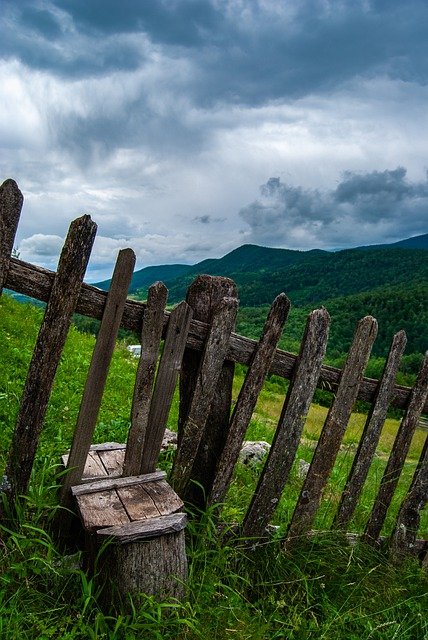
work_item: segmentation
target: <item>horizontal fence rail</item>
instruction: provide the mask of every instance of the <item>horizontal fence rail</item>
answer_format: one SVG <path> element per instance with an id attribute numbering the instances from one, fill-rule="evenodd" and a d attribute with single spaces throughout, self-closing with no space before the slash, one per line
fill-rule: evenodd
<path id="1" fill-rule="evenodd" d="M 32 297 L 43 302 L 48 302 L 55 275 L 54 272 L 25 262 L 15 258 L 11 258 L 5 287 L 18 293 Z M 83 283 L 76 307 L 76 312 L 98 320 L 102 319 L 108 293 L 93 286 Z M 230 337 L 227 359 L 245 365 L 250 364 L 257 346 L 257 341 L 232 333 Z M 132 300 L 126 300 L 121 326 L 140 335 L 143 317 L 146 307 L 145 303 Z M 269 372 L 289 380 L 292 376 L 297 356 L 277 348 Z M 187 342 L 187 346 L 198 351 L 203 351 L 210 325 L 199 321 L 191 320 Z M 321 368 L 317 388 L 336 391 L 340 380 L 341 370 L 324 364 Z M 359 388 L 357 399 L 371 403 L 375 399 L 378 381 L 370 378 L 364 377 Z M 401 409 L 408 407 L 411 389 L 401 385 L 395 385 L 392 393 L 391 406 Z M 164 334 L 169 320 L 169 312 L 164 313 Z M 424 404 L 423 413 L 428 414 L 428 401 Z"/>

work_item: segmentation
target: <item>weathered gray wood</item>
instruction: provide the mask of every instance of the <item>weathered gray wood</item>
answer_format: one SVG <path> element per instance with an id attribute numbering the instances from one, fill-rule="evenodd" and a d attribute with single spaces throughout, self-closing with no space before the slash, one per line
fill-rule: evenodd
<path id="1" fill-rule="evenodd" d="M 345 529 L 349 523 L 355 510 L 361 492 L 369 471 L 376 449 L 391 400 L 396 376 L 407 341 L 404 331 L 400 331 L 394 337 L 380 382 L 375 400 L 370 409 L 353 463 L 352 468 L 349 474 L 333 524 L 335 528 Z"/>
<path id="2" fill-rule="evenodd" d="M 143 519 L 149 519 L 161 516 L 156 504 L 149 494 L 145 491 L 145 487 L 140 484 L 118 489 L 116 491 L 119 499 L 126 511 L 131 521 Z"/>
<path id="3" fill-rule="evenodd" d="M 106 478 L 78 485 L 71 488 L 72 494 L 76 497 L 88 494 L 131 486 L 135 484 L 140 484 L 162 480 L 166 478 L 166 473 L 159 470 L 155 472 L 138 476 L 115 478 Z"/>
<path id="4" fill-rule="evenodd" d="M 95 428 L 111 361 L 130 282 L 135 264 L 135 253 L 130 249 L 124 249 L 119 252 L 108 295 L 104 312 L 89 368 L 67 465 L 68 472 L 64 476 L 60 496 L 60 503 L 64 506 L 70 506 L 70 487 L 81 481 L 89 452 Z"/>
<path id="5" fill-rule="evenodd" d="M 88 215 L 72 222 L 60 259 L 58 268 L 30 364 L 6 468 L 6 491 L 11 507 L 16 497 L 26 493 L 37 447 L 44 420 L 55 374 L 61 355 L 77 300 L 96 232 L 96 225 Z"/>
<path id="6" fill-rule="evenodd" d="M 246 431 L 263 384 L 275 353 L 276 347 L 289 311 L 290 303 L 285 294 L 280 294 L 274 301 L 269 312 L 262 334 L 238 397 L 232 416 L 224 447 L 217 465 L 213 485 L 208 500 L 209 505 L 222 502 L 228 490 Z"/>
<path id="7" fill-rule="evenodd" d="M 125 450 L 123 449 L 115 449 L 113 450 L 97 451 L 97 454 L 108 476 L 121 476 L 123 473 L 123 469 Z"/>
<path id="8" fill-rule="evenodd" d="M 315 390 L 322 363 L 326 350 L 330 321 L 329 315 L 325 309 L 320 309 L 312 312 L 308 318 L 297 364 L 287 394 L 279 422 L 269 454 L 257 487 L 242 525 L 242 533 L 243 537 L 262 536 L 277 506 L 292 467 L 303 430 L 306 418 Z"/>
<path id="9" fill-rule="evenodd" d="M 134 521 L 124 525 L 120 525 L 101 529 L 97 531 L 97 536 L 103 540 L 112 537 L 117 543 L 122 544 L 138 540 L 181 531 L 186 526 L 187 520 L 185 513 L 175 513 L 167 515 L 155 517 L 145 520 Z"/>
<path id="10" fill-rule="evenodd" d="M 172 312 L 170 316 L 163 350 L 151 402 L 148 420 L 147 433 L 145 438 L 140 469 L 139 473 L 150 473 L 155 469 L 161 448 L 170 409 L 180 369 L 190 324 L 193 313 L 191 307 L 185 302 L 181 302 Z"/>
<path id="11" fill-rule="evenodd" d="M 420 523 L 420 517 L 421 511 L 428 502 L 428 437 L 427 435 L 424 445 L 412 482 L 411 486 L 405 498 L 402 503 L 396 520 L 395 527 L 392 537 L 391 546 L 393 553 L 406 555 L 412 553 L 415 547 L 417 535 Z"/>
<path id="12" fill-rule="evenodd" d="M 192 475 L 193 482 L 187 485 L 185 499 L 202 510 L 205 506 L 206 499 L 210 492 L 215 475 L 216 463 L 223 449 L 229 425 L 232 397 L 232 392 L 234 373 L 234 363 L 225 358 L 210 407 L 208 420 L 209 428 L 205 429 L 201 441 L 197 457 L 193 464 Z M 210 325 L 220 302 L 224 297 L 237 298 L 237 289 L 235 284 L 231 279 L 217 276 L 200 275 L 192 283 L 187 292 L 186 300 L 193 310 L 193 318 L 197 321 L 202 321 Z M 178 448 L 180 448 L 182 436 L 196 385 L 196 381 L 202 355 L 193 349 L 190 339 L 189 347 L 185 350 L 180 378 L 180 396 L 178 430 Z M 193 338 L 189 331 L 189 339 Z M 205 340 L 209 334 L 205 333 Z"/>
<path id="13" fill-rule="evenodd" d="M 85 530 L 92 533 L 101 527 L 109 527 L 112 523 L 115 525 L 129 523 L 130 519 L 125 509 L 119 499 L 115 491 L 108 490 L 76 496 L 79 511 Z"/>
<path id="14" fill-rule="evenodd" d="M 23 196 L 14 180 L 8 178 L 0 187 L 0 295 L 1 295 L 9 270 L 10 260 L 23 202 Z"/>
<path id="15" fill-rule="evenodd" d="M 104 587 L 101 596 L 107 607 L 111 608 L 111 603 L 121 601 L 124 609 L 130 609 L 130 594 L 136 603 L 141 594 L 154 596 L 159 599 L 180 599 L 184 597 L 187 574 L 187 561 L 185 547 L 184 527 L 186 523 L 184 514 L 160 517 L 158 526 L 154 519 L 123 525 L 122 532 L 105 529 L 98 532 L 98 537 L 101 542 L 110 538 L 113 532 L 115 543 L 109 544 L 97 562 L 96 583 Z M 145 524 L 150 526 L 149 530 L 144 529 Z M 98 556 L 98 545 L 95 549 Z"/>
<path id="16" fill-rule="evenodd" d="M 365 542 L 375 543 L 379 537 L 387 512 L 392 500 L 415 431 L 425 402 L 428 394 L 428 351 L 423 361 L 411 394 L 409 405 L 399 427 L 389 459 L 383 475 L 378 493 L 364 533 Z"/>
<path id="17" fill-rule="evenodd" d="M 12 258 L 5 286 L 12 290 L 46 302 L 49 298 L 55 274 L 49 270 Z M 76 309 L 78 313 L 101 320 L 105 305 L 106 293 L 91 285 L 83 284 L 81 290 Z M 243 337 L 232 333 L 227 354 L 227 360 L 247 365 L 251 363 L 257 344 L 255 340 Z M 128 299 L 125 306 L 121 327 L 140 333 L 145 307 L 144 303 Z M 296 355 L 277 349 L 269 373 L 290 379 L 296 360 Z M 190 325 L 187 347 L 195 351 L 203 350 L 209 326 L 207 322 L 200 321 L 194 317 Z M 324 364 L 321 370 L 318 386 L 336 392 L 342 370 Z M 358 399 L 368 402 L 373 402 L 378 385 L 378 381 L 370 378 L 363 378 L 359 390 Z M 391 405 L 398 408 L 404 408 L 408 405 L 411 389 L 401 385 L 395 385 Z M 164 331 L 168 322 L 169 315 L 167 311 L 164 316 Z M 428 399 L 424 407 L 423 413 L 428 414 Z"/>
<path id="18" fill-rule="evenodd" d="M 223 298 L 214 314 L 203 357 L 198 372 L 195 389 L 187 418 L 184 424 L 182 437 L 175 458 L 172 474 L 172 484 L 179 495 L 183 497 L 187 484 L 193 476 L 192 470 L 210 413 L 210 409 L 221 373 L 231 331 L 234 325 L 236 317 L 238 302 L 236 298 Z"/>
<path id="19" fill-rule="evenodd" d="M 358 388 L 361 382 L 377 332 L 377 321 L 368 315 L 358 323 L 356 332 L 344 367 L 336 396 L 326 418 L 313 458 L 297 502 L 287 534 L 288 539 L 293 539 L 307 532 L 311 526 L 321 501 L 322 494 L 334 465 L 340 446 L 353 406 L 358 394 Z"/>
<path id="20" fill-rule="evenodd" d="M 144 489 L 148 495 L 150 495 L 152 499 L 155 503 L 159 511 L 160 515 L 165 515 L 182 510 L 184 505 L 183 502 L 175 492 L 174 493 L 166 481 L 158 481 L 144 484 Z"/>
<path id="21" fill-rule="evenodd" d="M 162 333 L 164 312 L 167 299 L 168 291 L 163 283 L 157 282 L 149 288 L 147 306 L 144 315 L 141 336 L 141 343 L 142 347 L 134 390 L 131 424 L 128 436 L 123 473 L 125 475 L 135 475 L 140 473 L 142 462 L 143 450 L 148 424 L 152 391 L 154 383 Z"/>

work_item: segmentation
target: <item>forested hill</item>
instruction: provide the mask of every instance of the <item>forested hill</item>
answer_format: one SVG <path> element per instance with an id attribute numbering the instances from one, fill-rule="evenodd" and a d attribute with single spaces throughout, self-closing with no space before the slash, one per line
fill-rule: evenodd
<path id="1" fill-rule="evenodd" d="M 330 351 L 336 353 L 347 351 L 357 319 L 369 313 L 379 320 L 379 333 L 374 350 L 374 354 L 385 356 L 393 333 L 404 328 L 408 337 L 407 353 L 423 353 L 428 347 L 428 234 L 390 245 L 349 249 L 333 252 L 319 250 L 301 251 L 267 248 L 254 245 L 243 245 L 219 259 L 206 260 L 193 266 L 177 265 L 147 268 L 134 273 L 131 291 L 137 298 L 145 299 L 148 285 L 158 279 L 164 281 L 169 290 L 169 303 L 184 299 L 187 287 L 197 275 L 203 273 L 228 276 L 237 283 L 241 309 L 238 329 L 250 337 L 258 337 L 267 309 L 257 312 L 255 308 L 270 304 L 278 293 L 284 291 L 292 301 L 293 317 L 297 319 L 296 330 L 291 332 L 295 338 L 302 332 L 307 311 L 324 304 L 332 317 Z M 108 281 L 101 286 L 108 288 Z"/>

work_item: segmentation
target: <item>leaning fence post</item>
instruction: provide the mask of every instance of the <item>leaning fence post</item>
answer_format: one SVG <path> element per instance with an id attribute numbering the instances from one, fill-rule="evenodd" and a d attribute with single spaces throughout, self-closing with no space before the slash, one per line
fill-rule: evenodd
<path id="1" fill-rule="evenodd" d="M 337 393 L 326 419 L 309 469 L 297 502 L 287 534 L 288 541 L 306 533 L 311 526 L 322 499 L 322 494 L 334 465 L 358 391 L 370 354 L 373 343 L 377 334 L 377 322 L 373 317 L 367 316 L 358 323 L 356 332 L 341 377 Z"/>
<path id="2" fill-rule="evenodd" d="M 408 407 L 399 427 L 388 462 L 383 475 L 378 493 L 364 533 L 364 540 L 369 543 L 376 544 L 380 534 L 400 476 L 402 471 L 409 448 L 422 411 L 428 395 L 428 352 L 427 352 L 420 368 L 416 382 L 412 390 Z"/>
<path id="3" fill-rule="evenodd" d="M 0 296 L 4 287 L 9 269 L 10 260 L 23 202 L 23 197 L 15 181 L 11 179 L 7 179 L 0 187 Z"/>
<path id="4" fill-rule="evenodd" d="M 63 480 L 60 497 L 60 503 L 64 506 L 69 506 L 71 499 L 70 487 L 80 483 L 93 436 L 111 361 L 130 282 L 135 264 L 135 253 L 130 249 L 123 249 L 119 253 L 107 298 L 103 316 L 92 356 L 72 443 L 67 464 L 67 473 Z"/>
<path id="5" fill-rule="evenodd" d="M 207 422 L 210 426 L 204 433 L 197 457 L 192 472 L 192 479 L 201 484 L 202 490 L 195 484 L 188 485 L 185 498 L 193 504 L 202 508 L 205 504 L 205 497 L 210 493 L 215 474 L 216 463 L 224 446 L 229 424 L 232 395 L 232 388 L 234 373 L 234 362 L 226 361 L 223 365 L 221 373 L 214 396 Z M 193 319 L 210 324 L 214 313 L 220 301 L 225 297 L 233 298 L 237 296 L 237 289 L 235 284 L 230 278 L 205 275 L 199 275 L 188 289 L 186 301 L 193 310 Z M 196 383 L 199 365 L 202 356 L 201 352 L 189 348 L 185 350 L 180 377 L 180 399 L 178 433 L 178 446 L 180 447 L 184 427 L 189 411 Z"/>
<path id="6" fill-rule="evenodd" d="M 13 507 L 16 497 L 26 493 L 42 427 L 56 371 L 66 339 L 72 315 L 75 308 L 96 232 L 97 227 L 88 214 L 72 222 L 63 248 L 47 306 L 29 368 L 11 446 L 2 487 L 13 513 Z"/>
<path id="7" fill-rule="evenodd" d="M 424 508 L 428 501 L 428 435 L 425 440 L 424 446 L 409 490 L 401 505 L 396 521 L 391 543 L 392 549 L 396 554 L 404 554 L 411 553 L 412 549 L 415 545 L 416 538 L 420 523 L 420 512 Z"/>

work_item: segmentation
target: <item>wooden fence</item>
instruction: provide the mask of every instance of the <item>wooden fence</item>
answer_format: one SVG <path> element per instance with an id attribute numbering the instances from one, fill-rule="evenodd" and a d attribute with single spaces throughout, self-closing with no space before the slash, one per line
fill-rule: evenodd
<path id="1" fill-rule="evenodd" d="M 188 290 L 187 298 L 170 313 L 165 310 L 167 290 L 160 282 L 151 286 L 146 304 L 126 299 L 136 257 L 129 248 L 120 252 L 108 294 L 82 282 L 97 227 L 87 215 L 71 223 L 56 274 L 12 257 L 14 240 L 23 200 L 15 181 L 8 180 L 0 187 L 0 293 L 4 287 L 48 303 L 28 372 L 1 490 L 11 504 L 26 492 L 55 374 L 74 311 L 101 320 L 68 462 L 69 470 L 62 487 L 61 502 L 70 506 L 71 488 L 90 477 L 91 443 L 117 333 L 120 325 L 141 335 L 142 351 L 135 384 L 128 444 L 119 449 L 109 475 L 126 477 L 154 473 L 174 391 L 179 377 L 180 399 L 177 449 L 170 480 L 179 497 L 200 507 L 223 504 L 229 489 L 244 437 L 266 376 L 273 373 L 290 381 L 271 448 L 239 531 L 244 538 L 263 537 L 287 483 L 301 440 L 307 414 L 316 388 L 333 390 L 334 396 L 285 536 L 289 542 L 311 531 L 336 460 L 356 399 L 371 403 L 364 429 L 333 523 L 335 529 L 347 531 L 372 463 L 389 406 L 398 407 L 404 412 L 363 536 L 368 543 L 377 544 L 409 450 L 411 441 L 422 415 L 428 413 L 428 357 L 426 353 L 413 389 L 394 383 L 407 338 L 402 330 L 394 336 L 381 380 L 377 381 L 363 376 L 377 332 L 377 320 L 367 315 L 358 324 L 344 368 L 340 370 L 324 365 L 330 319 L 326 309 L 316 309 L 309 315 L 299 355 L 294 355 L 276 348 L 291 305 L 283 293 L 274 300 L 258 343 L 233 332 L 238 305 L 236 285 L 228 278 L 199 276 Z M 428 500 L 428 435 L 411 486 L 400 508 L 390 542 L 396 552 L 417 554 L 426 558 L 428 542 L 417 538 L 421 512 Z M 234 363 L 249 365 L 244 382 L 231 414 Z M 165 342 L 156 374 L 161 340 Z"/>

